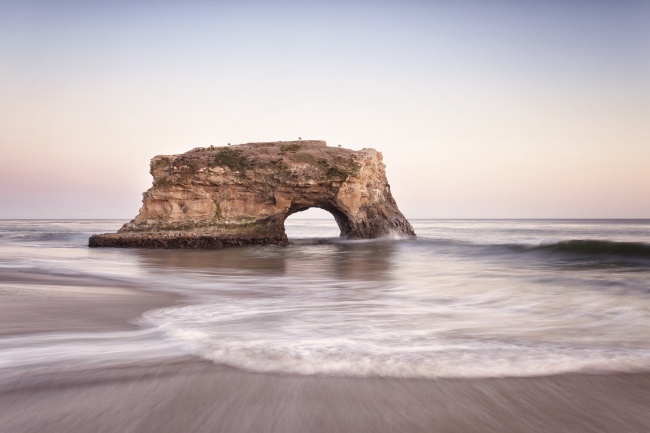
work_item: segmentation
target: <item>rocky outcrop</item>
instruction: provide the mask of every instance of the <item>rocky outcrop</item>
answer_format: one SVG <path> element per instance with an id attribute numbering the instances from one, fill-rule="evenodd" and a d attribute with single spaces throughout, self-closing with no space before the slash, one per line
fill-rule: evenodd
<path id="1" fill-rule="evenodd" d="M 333 215 L 341 231 L 341 237 L 349 239 L 366 239 L 394 235 L 408 237 L 416 236 L 412 227 L 399 210 L 391 194 L 381 154 L 372 148 L 357 151 L 336 147 L 328 147 L 324 141 L 302 141 L 253 143 L 222 147 L 197 148 L 180 155 L 155 156 L 150 162 L 150 171 L 153 177 L 153 187 L 143 194 L 143 205 L 137 217 L 125 225 L 116 233 L 95 235 L 90 238 L 89 245 L 99 247 L 208 248 L 250 245 L 286 245 L 288 241 L 284 228 L 284 221 L 289 215 L 314 207 L 324 209 Z"/>

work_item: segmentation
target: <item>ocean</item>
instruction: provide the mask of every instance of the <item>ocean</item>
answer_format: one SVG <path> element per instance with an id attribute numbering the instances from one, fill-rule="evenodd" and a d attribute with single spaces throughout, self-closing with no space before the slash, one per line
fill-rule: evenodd
<path id="1" fill-rule="evenodd" d="M 0 272 L 63 277 L 179 294 L 190 301 L 171 307 L 147 311 L 134 321 L 137 329 L 105 332 L 49 332 L 0 336 L 0 376 L 7 377 L 37 371 L 100 366 L 153 359 L 193 356 L 248 371 L 284 374 L 371 377 L 429 378 L 537 376 L 568 372 L 611 372 L 648 371 L 650 361 L 650 220 L 411 220 L 418 239 L 340 240 L 334 221 L 289 219 L 286 224 L 291 245 L 213 250 L 161 250 L 88 248 L 89 235 L 116 231 L 125 220 L 0 220 Z"/>

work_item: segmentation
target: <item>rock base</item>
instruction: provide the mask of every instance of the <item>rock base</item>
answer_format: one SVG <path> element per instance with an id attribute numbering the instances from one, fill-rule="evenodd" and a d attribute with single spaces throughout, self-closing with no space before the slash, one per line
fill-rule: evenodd
<path id="1" fill-rule="evenodd" d="M 90 236 L 89 243 L 90 247 L 148 248 L 169 249 L 216 249 L 234 247 L 274 245 L 284 246 L 288 245 L 288 237 L 270 237 L 266 236 L 246 237 L 224 237 L 217 235 L 178 233 L 154 233 L 110 233 Z"/>

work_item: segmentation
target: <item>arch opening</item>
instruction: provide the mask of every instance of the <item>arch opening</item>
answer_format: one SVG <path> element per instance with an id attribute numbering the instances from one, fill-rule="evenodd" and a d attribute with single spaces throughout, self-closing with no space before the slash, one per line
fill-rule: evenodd
<path id="1" fill-rule="evenodd" d="M 298 210 L 292 213 L 285 219 L 284 224 L 285 232 L 289 240 L 296 239 L 338 238 L 344 235 L 343 230 L 334 213 L 318 207 L 310 207 L 304 209 Z"/>

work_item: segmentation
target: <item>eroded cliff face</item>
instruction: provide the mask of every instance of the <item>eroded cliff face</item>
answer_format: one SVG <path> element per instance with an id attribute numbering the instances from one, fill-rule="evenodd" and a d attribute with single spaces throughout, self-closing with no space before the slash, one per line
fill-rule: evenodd
<path id="1" fill-rule="evenodd" d="M 179 155 L 156 156 L 151 160 L 150 171 L 153 177 L 153 187 L 143 194 L 143 205 L 137 217 L 115 233 L 91 236 L 89 246 L 192 248 L 213 248 L 244 245 L 288 244 L 283 222 L 289 215 L 314 207 L 322 208 L 333 215 L 341 231 L 341 237 L 349 239 L 364 239 L 395 235 L 409 237 L 415 236 L 412 227 L 399 210 L 391 194 L 381 154 L 372 148 L 357 151 L 336 147 L 328 147 L 324 141 L 302 141 L 253 143 L 222 147 L 197 148 Z"/>

